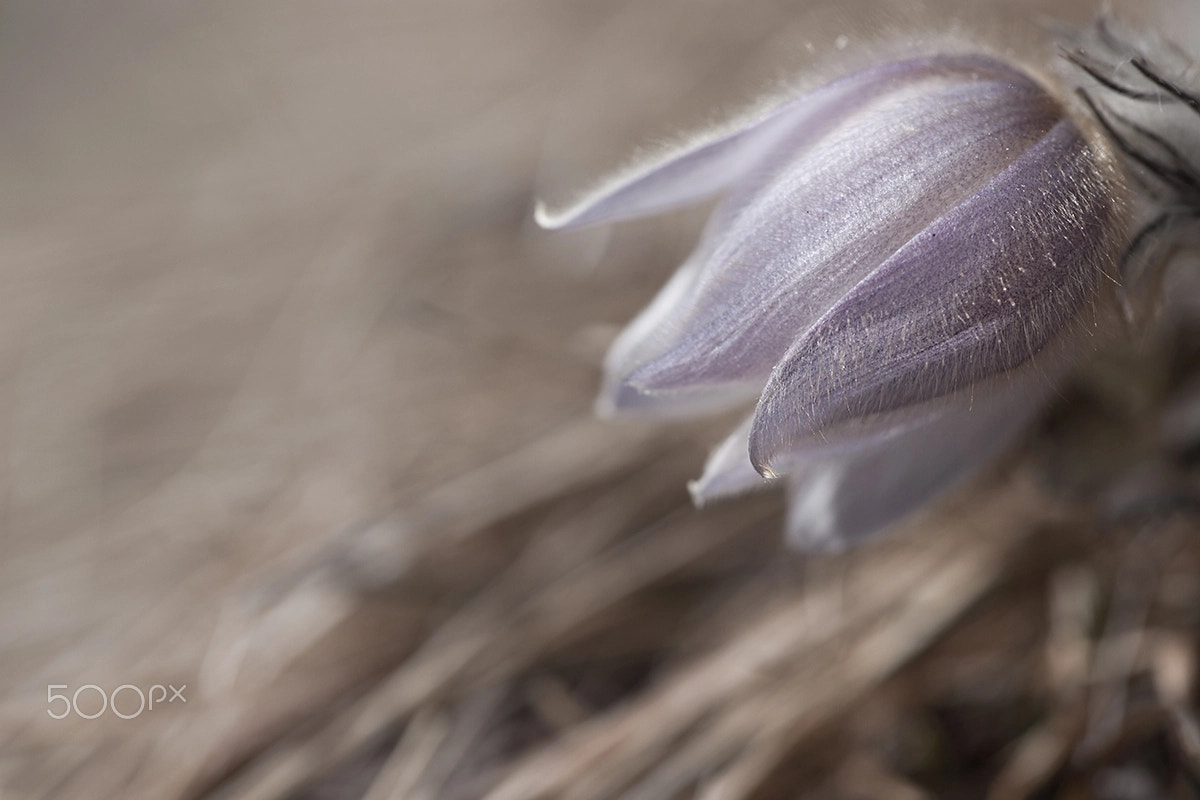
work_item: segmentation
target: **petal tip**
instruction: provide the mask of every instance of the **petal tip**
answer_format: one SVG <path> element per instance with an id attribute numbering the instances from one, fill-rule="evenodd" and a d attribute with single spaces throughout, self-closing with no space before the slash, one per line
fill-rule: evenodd
<path id="1" fill-rule="evenodd" d="M 761 423 L 756 414 L 748 436 L 748 455 L 753 468 L 764 478 L 768 480 L 777 480 L 780 476 L 771 463 L 770 453 L 766 452 L 762 439 L 762 434 L 760 428 Z"/>
<path id="2" fill-rule="evenodd" d="M 671 371 L 675 364 L 664 367 L 662 363 L 664 360 L 661 356 L 639 366 L 631 372 L 626 380 L 627 384 L 643 394 L 653 394 L 657 392 L 668 391 L 683 382 L 671 380 Z"/>
<path id="3" fill-rule="evenodd" d="M 625 382 L 640 393 L 647 395 L 661 395 L 688 389 L 706 383 L 716 384 L 738 380 L 739 376 L 731 371 L 718 372 L 698 362 L 691 348 L 681 346 L 646 361 L 630 372 Z"/>
<path id="4" fill-rule="evenodd" d="M 565 218 L 563 214 L 551 211 L 544 201 L 539 199 L 535 203 L 533 214 L 534 221 L 541 228 L 547 230 L 555 230 L 564 226 L 565 222 Z"/>
<path id="5" fill-rule="evenodd" d="M 663 411 L 653 402 L 653 398 L 625 380 L 607 376 L 593 405 L 594 413 L 599 419 L 610 420 L 619 418 L 638 417 L 659 418 Z"/>

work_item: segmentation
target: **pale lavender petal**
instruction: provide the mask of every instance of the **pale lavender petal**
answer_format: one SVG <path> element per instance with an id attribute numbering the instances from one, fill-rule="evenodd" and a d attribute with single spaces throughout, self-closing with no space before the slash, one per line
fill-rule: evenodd
<path id="1" fill-rule="evenodd" d="M 934 58 L 941 70 L 922 68 L 894 79 L 889 90 L 862 102 L 812 146 L 800 152 L 777 153 L 769 160 L 770 178 L 728 198 L 735 210 L 694 280 L 690 302 L 664 317 L 655 335 L 660 354 L 617 379 L 650 396 L 764 380 L 792 343 L 879 265 L 942 214 L 978 192 L 1018 155 L 1037 142 L 1060 118 L 1060 110 L 1036 84 L 1011 69 L 988 59 Z"/>
<path id="2" fill-rule="evenodd" d="M 1068 326 L 1094 297 L 1110 248 L 1115 209 L 1096 158 L 1071 123 L 1063 121 L 1002 173 L 920 233 L 849 292 L 791 348 L 771 376 L 759 404 L 751 437 L 751 456 L 758 468 L 771 473 L 773 459 L 815 437 L 828 436 L 840 423 L 857 423 L 901 409 L 911 409 L 1027 363 Z"/>
<path id="3" fill-rule="evenodd" d="M 705 262 L 727 225 L 727 204 L 722 204 L 713 215 L 696 250 L 675 273 L 650 304 L 625 327 L 609 349 L 605 359 L 605 378 L 596 402 L 596 412 L 603 418 L 617 415 L 665 418 L 701 415 L 752 402 L 761 393 L 762 380 L 732 383 L 714 391 L 709 387 L 700 387 L 694 392 L 682 391 L 669 396 L 644 394 L 624 381 L 628 373 L 672 344 L 671 334 L 692 306 L 698 279 Z"/>
<path id="4" fill-rule="evenodd" d="M 542 228 L 553 229 L 611 222 L 643 216 L 701 200 L 724 189 L 741 177 L 761 158 L 787 136 L 791 127 L 803 123 L 812 110 L 807 105 L 793 100 L 756 119 L 735 123 L 726 130 L 700 136 L 697 142 L 684 144 L 675 151 L 618 175 L 572 205 L 559 209 L 550 209 L 539 203 L 535 211 L 535 219 Z"/>
<path id="5" fill-rule="evenodd" d="M 748 456 L 748 439 L 753 417 L 749 416 L 712 452 L 707 460 L 701 477 L 688 483 L 688 489 L 695 506 L 700 507 L 714 500 L 779 485 L 775 482 L 765 479 L 755 470 Z"/>
<path id="6" fill-rule="evenodd" d="M 958 397 L 935 421 L 915 427 L 875 447 L 858 450 L 849 455 L 799 466 L 788 478 L 787 537 L 792 545 L 808 549 L 840 550 L 893 526 L 924 505 L 954 487 L 1009 446 L 1028 423 L 1045 396 L 1046 388 L 1034 379 L 1010 383 L 1002 391 L 972 403 L 969 397 Z"/>
<path id="7" fill-rule="evenodd" d="M 549 209 L 539 203 L 534 215 L 540 226 L 551 229 L 615 221 L 647 215 L 708 197 L 747 177 L 771 153 L 780 149 L 796 152 L 815 141 L 846 116 L 877 94 L 891 90 L 896 81 L 911 80 L 922 72 L 944 72 L 954 64 L 972 62 L 979 68 L 995 71 L 995 63 L 984 59 L 934 57 L 885 64 L 847 76 L 751 119 L 741 119 L 723 129 L 704 134 L 667 155 L 619 174 L 574 204 L 560 209 Z"/>

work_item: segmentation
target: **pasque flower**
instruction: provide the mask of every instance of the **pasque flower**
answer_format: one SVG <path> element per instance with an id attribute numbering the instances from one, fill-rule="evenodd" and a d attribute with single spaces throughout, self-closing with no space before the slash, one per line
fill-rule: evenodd
<path id="1" fill-rule="evenodd" d="M 1130 240 L 1121 172 L 1104 139 L 1027 71 L 983 54 L 935 54 L 868 67 L 777 106 L 756 119 L 718 131 L 614 179 L 569 208 L 537 211 L 538 223 L 551 228 L 628 219 L 721 194 L 696 250 L 611 347 L 599 407 L 602 413 L 681 416 L 758 403 L 752 414 L 715 450 L 691 491 L 697 503 L 781 481 L 789 493 L 789 534 L 794 541 L 841 545 L 882 529 L 914 510 L 1008 445 L 1054 389 L 1077 348 L 1094 331 Z"/>

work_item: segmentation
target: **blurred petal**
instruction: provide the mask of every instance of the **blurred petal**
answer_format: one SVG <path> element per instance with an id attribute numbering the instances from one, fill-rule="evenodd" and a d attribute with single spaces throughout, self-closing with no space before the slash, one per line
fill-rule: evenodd
<path id="1" fill-rule="evenodd" d="M 763 478 L 753 467 L 748 455 L 748 440 L 753 416 L 748 417 L 710 454 L 701 477 L 688 483 L 688 489 L 694 503 L 698 508 L 714 500 L 777 485 L 777 483 Z"/>
<path id="2" fill-rule="evenodd" d="M 802 548 L 842 549 L 888 528 L 970 476 L 978 468 L 1003 451 L 1024 428 L 1046 394 L 1035 381 L 1022 381 L 1007 385 L 1003 391 L 973 404 L 964 396 L 933 421 L 911 429 L 872 448 L 860 449 L 846 456 L 797 467 L 789 477 L 787 532 L 789 543 Z"/>
<path id="3" fill-rule="evenodd" d="M 802 152 L 782 151 L 771 158 L 769 180 L 730 197 L 726 226 L 695 275 L 692 298 L 660 316 L 652 335 L 661 354 L 622 376 L 618 368 L 612 378 L 647 394 L 664 394 L 764 380 L 794 341 L 871 272 L 946 211 L 974 195 L 1019 154 L 1039 140 L 1059 120 L 1060 111 L 1039 87 L 1018 73 L 989 59 L 933 59 L 942 69 L 914 68 L 891 81 L 889 90 L 860 103 L 815 144 Z"/>
<path id="4" fill-rule="evenodd" d="M 994 179 L 921 232 L 849 292 L 793 346 L 771 376 L 757 409 L 750 447 L 754 463 L 768 472 L 777 456 L 844 423 L 917 406 L 1026 363 L 1067 326 L 1093 296 L 1109 253 L 1115 209 L 1095 158 L 1071 123 L 1064 121 Z"/>

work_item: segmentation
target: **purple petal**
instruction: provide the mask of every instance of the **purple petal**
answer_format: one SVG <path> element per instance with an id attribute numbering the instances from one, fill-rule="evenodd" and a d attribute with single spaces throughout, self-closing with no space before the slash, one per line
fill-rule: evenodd
<path id="1" fill-rule="evenodd" d="M 1027 424 L 1047 392 L 1033 379 L 1011 383 L 998 393 L 972 404 L 969 397 L 960 397 L 934 421 L 911 429 L 875 447 L 857 450 L 846 456 L 803 466 L 789 476 L 787 534 L 791 544 L 804 548 L 843 549 L 893 525 L 962 481 L 1009 446 Z"/>
<path id="2" fill-rule="evenodd" d="M 539 225 L 551 229 L 601 223 L 647 215 L 706 198 L 745 178 L 772 152 L 782 149 L 794 152 L 810 144 L 873 96 L 891 90 L 897 82 L 909 81 L 923 73 L 941 73 L 965 63 L 975 70 L 995 71 L 996 63 L 973 57 L 934 57 L 885 64 L 850 75 L 750 119 L 742 119 L 680 146 L 676 151 L 618 175 L 572 205 L 559 209 L 549 209 L 539 203 L 534 215 Z"/>
<path id="3" fill-rule="evenodd" d="M 535 219 L 542 228 L 553 229 L 603 223 L 639 217 L 698 201 L 724 189 L 747 172 L 750 167 L 786 137 L 797 116 L 797 103 L 793 101 L 769 112 L 765 117 L 732 125 L 728 129 L 701 136 L 700 141 L 684 144 L 677 151 L 618 175 L 574 204 L 561 209 L 552 210 L 539 203 L 535 211 Z"/>
<path id="4" fill-rule="evenodd" d="M 707 460 L 701 477 L 689 483 L 688 489 L 694 504 L 699 508 L 714 500 L 774 486 L 779 484 L 763 478 L 754 468 L 748 456 L 748 440 L 753 417 L 749 416 L 712 452 Z"/>
<path id="5" fill-rule="evenodd" d="M 631 371 L 671 346 L 679 322 L 687 317 L 685 311 L 693 306 L 699 276 L 706 259 L 727 226 L 727 206 L 723 203 L 713 215 L 696 250 L 675 273 L 654 299 L 621 333 L 610 347 L 605 359 L 605 379 L 596 403 L 596 411 L 601 417 L 625 416 L 684 417 L 716 412 L 752 402 L 761 392 L 762 381 L 734 382 L 715 390 L 703 386 L 692 392 L 683 391 L 667 396 L 646 394 L 627 384 L 625 379 Z"/>
<path id="6" fill-rule="evenodd" d="M 779 150 L 761 169 L 763 183 L 749 181 L 727 200 L 726 225 L 696 274 L 690 300 L 665 316 L 655 334 L 657 355 L 618 379 L 645 394 L 662 394 L 764 380 L 792 343 L 875 268 L 944 213 L 974 195 L 1017 156 L 1038 141 L 1060 119 L 1060 111 L 1040 88 L 1017 72 L 985 58 L 924 60 L 892 80 L 887 91 L 862 99 L 813 145 L 801 151 Z"/>
<path id="7" fill-rule="evenodd" d="M 777 456 L 819 436 L 827 436 L 841 423 L 860 424 L 876 415 L 911 409 L 1027 363 L 1067 327 L 1094 296 L 1110 247 L 1114 215 L 1111 194 L 1094 156 L 1072 124 L 1065 120 L 994 179 L 912 239 L 848 293 L 791 348 L 771 376 L 759 404 L 751 437 L 751 457 L 767 473 Z"/>

